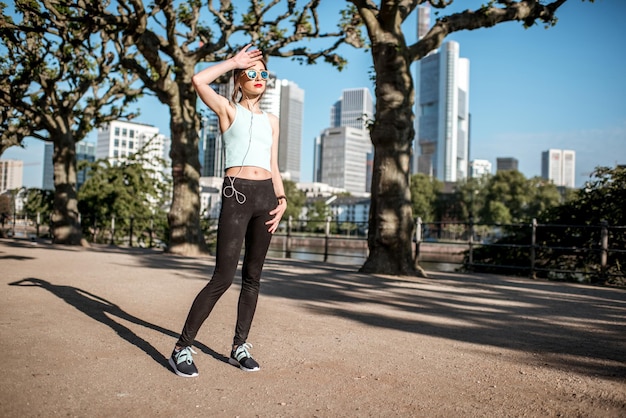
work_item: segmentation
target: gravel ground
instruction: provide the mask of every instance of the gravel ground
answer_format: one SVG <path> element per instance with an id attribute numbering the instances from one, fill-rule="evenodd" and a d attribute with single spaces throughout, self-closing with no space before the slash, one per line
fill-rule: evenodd
<path id="1" fill-rule="evenodd" d="M 626 417 L 626 290 L 489 275 L 429 272 L 429 279 L 358 274 L 355 266 L 270 258 L 266 264 L 259 304 L 250 337 L 253 355 L 261 365 L 261 372 L 247 374 L 227 363 L 235 320 L 239 278 L 223 297 L 198 335 L 195 360 L 201 375 L 193 380 L 176 377 L 166 363 L 195 294 L 205 285 L 213 269 L 213 257 L 185 258 L 148 250 L 102 246 L 86 249 L 0 239 L 0 348 L 5 358 L 0 379 L 0 417 L 70 416 L 83 417 L 163 416 L 272 417 Z"/>

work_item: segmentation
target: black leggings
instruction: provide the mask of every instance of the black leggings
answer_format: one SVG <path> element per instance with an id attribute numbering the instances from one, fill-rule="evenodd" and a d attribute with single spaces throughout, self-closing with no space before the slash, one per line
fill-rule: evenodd
<path id="1" fill-rule="evenodd" d="M 236 196 L 227 192 L 228 198 L 222 192 L 222 206 L 220 214 L 218 228 L 215 270 L 211 279 L 195 298 L 177 344 L 182 347 L 191 346 L 201 326 L 208 317 L 217 301 L 233 283 L 239 260 L 243 241 L 245 237 L 245 249 L 242 270 L 242 283 L 233 345 L 240 345 L 246 342 L 256 308 L 260 285 L 261 273 L 272 235 L 265 223 L 272 218 L 268 213 L 277 206 L 277 202 L 271 179 L 259 180 L 234 179 L 234 188 L 240 193 Z M 223 189 L 231 187 L 231 179 L 225 177 Z M 245 202 L 241 203 L 241 194 L 245 195 Z"/>

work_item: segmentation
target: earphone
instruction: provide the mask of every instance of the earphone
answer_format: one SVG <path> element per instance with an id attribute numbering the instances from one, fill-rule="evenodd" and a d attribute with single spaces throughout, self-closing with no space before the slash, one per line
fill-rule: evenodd
<path id="1" fill-rule="evenodd" d="M 239 191 L 235 188 L 234 182 L 237 178 L 243 169 L 244 163 L 247 156 L 249 152 L 251 147 L 254 112 L 250 111 L 249 141 L 248 146 L 241 163 L 239 170 L 235 176 L 225 176 L 230 180 L 230 185 L 226 185 L 223 189 L 223 193 L 224 197 L 228 198 L 235 197 L 236 201 L 240 204 L 245 203 L 246 199 L 245 194 Z"/>

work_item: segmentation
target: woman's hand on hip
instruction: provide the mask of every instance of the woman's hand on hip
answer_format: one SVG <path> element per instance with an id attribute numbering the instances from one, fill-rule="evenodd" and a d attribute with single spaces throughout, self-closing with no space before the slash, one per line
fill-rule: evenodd
<path id="1" fill-rule="evenodd" d="M 275 209 L 274 209 L 268 213 L 274 217 L 270 220 L 265 223 L 269 226 L 268 231 L 273 234 L 277 230 L 280 223 L 282 217 L 287 208 L 287 203 L 285 199 L 281 199 Z"/>

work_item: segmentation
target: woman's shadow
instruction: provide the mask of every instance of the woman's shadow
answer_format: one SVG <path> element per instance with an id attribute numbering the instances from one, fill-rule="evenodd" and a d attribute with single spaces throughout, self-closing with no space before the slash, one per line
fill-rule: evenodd
<path id="1" fill-rule="evenodd" d="M 84 290 L 71 286 L 55 285 L 45 280 L 34 278 L 26 278 L 9 284 L 11 286 L 36 287 L 43 288 L 93 319 L 108 326 L 124 339 L 133 345 L 141 349 L 158 363 L 169 370 L 168 357 L 163 356 L 154 346 L 125 326 L 115 321 L 113 316 L 162 333 L 173 338 L 178 338 L 178 334 L 160 326 L 147 322 L 124 311 L 117 305 L 105 299 Z M 203 352 L 222 362 L 228 363 L 228 358 L 220 354 L 203 344 L 197 342 L 193 345 Z"/>

